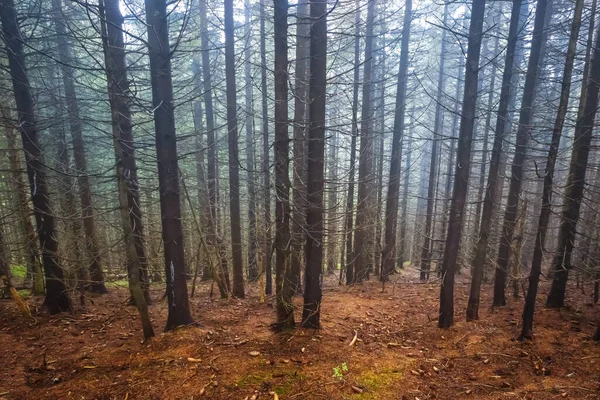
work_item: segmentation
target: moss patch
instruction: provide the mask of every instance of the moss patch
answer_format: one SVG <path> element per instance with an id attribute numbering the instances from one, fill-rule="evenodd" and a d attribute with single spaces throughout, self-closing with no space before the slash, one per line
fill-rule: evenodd
<path id="1" fill-rule="evenodd" d="M 364 388 L 365 392 L 357 395 L 355 398 L 365 400 L 376 399 L 380 399 L 382 395 L 388 392 L 391 388 L 392 384 L 400 380 L 403 376 L 403 372 L 398 368 L 387 368 L 379 370 L 373 370 L 363 371 L 355 380 L 356 384 Z"/>
<path id="2" fill-rule="evenodd" d="M 11 273 L 14 278 L 18 278 L 23 279 L 26 277 L 27 271 L 26 267 L 23 265 L 11 265 Z"/>

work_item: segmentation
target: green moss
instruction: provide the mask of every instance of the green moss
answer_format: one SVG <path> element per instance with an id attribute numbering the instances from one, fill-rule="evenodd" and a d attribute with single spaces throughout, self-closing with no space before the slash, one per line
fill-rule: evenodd
<path id="1" fill-rule="evenodd" d="M 355 380 L 357 384 L 365 389 L 365 393 L 358 394 L 353 398 L 364 400 L 387 398 L 386 393 L 391 384 L 401 379 L 404 374 L 398 369 L 387 368 L 378 371 L 372 370 L 362 372 Z"/>
<path id="2" fill-rule="evenodd" d="M 26 276 L 27 272 L 27 268 L 23 265 L 11 265 L 11 273 L 14 278 L 24 279 Z"/>
<path id="3" fill-rule="evenodd" d="M 113 287 L 128 287 L 129 285 L 128 280 L 114 280 L 116 281 L 112 281 L 106 282 L 106 286 Z"/>
<path id="4" fill-rule="evenodd" d="M 265 371 L 264 373 L 253 373 L 243 376 L 236 381 L 235 385 L 240 388 L 259 387 L 263 385 L 266 381 L 272 383 L 272 390 L 279 395 L 286 395 L 292 393 L 294 388 L 298 382 L 305 380 L 306 376 L 297 372 L 286 374 L 282 377 L 274 378 L 272 372 Z"/>

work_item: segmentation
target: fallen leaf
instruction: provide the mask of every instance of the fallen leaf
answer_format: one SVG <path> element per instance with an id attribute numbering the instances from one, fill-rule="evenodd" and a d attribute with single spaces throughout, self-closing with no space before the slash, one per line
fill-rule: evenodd
<path id="1" fill-rule="evenodd" d="M 188 356 L 187 361 L 193 363 L 197 363 L 201 362 L 201 359 L 193 358 Z"/>
<path id="2" fill-rule="evenodd" d="M 253 357 L 256 357 L 260 355 L 260 352 L 258 351 L 250 351 L 248 354 Z"/>
<path id="3" fill-rule="evenodd" d="M 364 391 L 364 390 L 358 387 L 353 385 L 352 387 L 351 385 L 352 390 L 357 393 L 363 393 Z"/>

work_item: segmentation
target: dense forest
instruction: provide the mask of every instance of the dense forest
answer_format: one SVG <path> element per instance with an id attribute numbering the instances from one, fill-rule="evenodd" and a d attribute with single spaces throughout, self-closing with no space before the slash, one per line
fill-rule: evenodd
<path id="1" fill-rule="evenodd" d="M 600 398 L 600 317 L 596 311 L 600 292 L 600 138 L 595 129 L 600 87 L 600 24 L 596 0 L 435 1 L 208 0 L 0 0 L 0 298 L 0 399 L 43 398 L 379 399 L 480 398 Z"/>

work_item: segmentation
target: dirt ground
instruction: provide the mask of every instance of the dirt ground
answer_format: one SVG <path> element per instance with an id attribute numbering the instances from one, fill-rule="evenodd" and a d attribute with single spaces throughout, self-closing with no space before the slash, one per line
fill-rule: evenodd
<path id="1" fill-rule="evenodd" d="M 467 279 L 457 285 L 455 297 L 456 325 L 445 332 L 436 327 L 439 290 L 438 283 L 422 284 L 399 276 L 383 292 L 380 283 L 370 282 L 354 288 L 338 287 L 336 279 L 326 278 L 322 308 L 322 329 L 275 333 L 269 328 L 275 316 L 270 298 L 265 305 L 258 302 L 257 286 L 249 286 L 246 300 L 209 298 L 210 286 L 205 283 L 190 301 L 197 325 L 162 334 L 168 311 L 159 287 L 154 288 L 151 313 L 157 337 L 143 345 L 136 309 L 127 306 L 127 289 L 118 288 L 69 314 L 52 316 L 36 311 L 42 299 L 28 299 L 34 311 L 35 321 L 26 321 L 9 300 L 0 301 L 0 399 L 371 399 L 551 399 L 555 398 L 600 399 L 600 346 L 589 339 L 600 316 L 589 297 L 574 287 L 569 288 L 569 309 L 545 311 L 540 303 L 536 312 L 533 342 L 520 343 L 514 340 L 519 331 L 522 299 L 510 299 L 507 307 L 491 311 L 491 286 L 484 286 L 480 321 L 467 323 L 464 316 L 468 293 Z M 542 286 L 540 302 L 545 300 L 546 289 Z M 356 333 L 358 339 L 353 347 L 348 346 Z M 298 308 L 296 318 L 298 323 L 302 310 Z"/>

